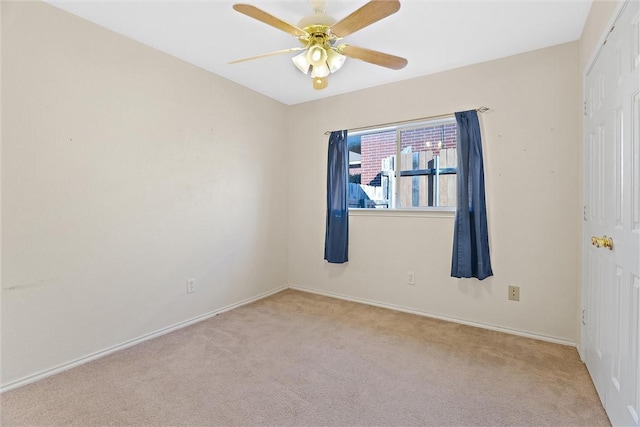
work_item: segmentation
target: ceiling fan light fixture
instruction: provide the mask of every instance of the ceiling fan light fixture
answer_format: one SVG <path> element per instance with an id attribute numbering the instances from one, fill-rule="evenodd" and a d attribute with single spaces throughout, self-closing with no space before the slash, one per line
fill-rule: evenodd
<path id="1" fill-rule="evenodd" d="M 311 75 L 312 78 L 322 78 L 326 77 L 330 74 L 330 70 L 326 62 L 321 64 L 316 66 L 316 65 L 312 66 Z"/>
<path id="2" fill-rule="evenodd" d="M 331 73 L 338 71 L 342 66 L 346 60 L 346 56 L 339 53 L 334 49 L 328 49 L 327 54 L 327 61 L 326 61 Z"/>
<path id="3" fill-rule="evenodd" d="M 315 44 L 308 48 L 307 53 L 307 59 L 309 63 L 315 67 L 321 66 L 326 63 L 327 57 L 327 52 L 325 48 L 318 44 Z"/>
<path id="4" fill-rule="evenodd" d="M 307 52 L 302 52 L 302 53 L 292 58 L 293 63 L 295 64 L 297 68 L 305 74 L 308 74 L 311 65 L 308 59 L 307 58 Z"/>

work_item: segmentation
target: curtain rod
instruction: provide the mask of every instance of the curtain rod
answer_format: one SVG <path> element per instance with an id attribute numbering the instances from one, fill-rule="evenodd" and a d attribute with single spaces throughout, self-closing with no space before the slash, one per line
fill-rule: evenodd
<path id="1" fill-rule="evenodd" d="M 407 121 L 389 123 L 371 126 L 349 129 L 350 131 L 354 132 L 367 130 L 379 128 L 384 127 L 400 125 L 412 123 L 426 120 L 442 118 L 450 116 L 456 113 L 445 114 L 439 115 L 420 118 Z M 491 110 L 486 106 L 482 106 L 474 110 L 481 113 Z M 327 131 L 323 134 L 330 135 L 332 131 Z"/>

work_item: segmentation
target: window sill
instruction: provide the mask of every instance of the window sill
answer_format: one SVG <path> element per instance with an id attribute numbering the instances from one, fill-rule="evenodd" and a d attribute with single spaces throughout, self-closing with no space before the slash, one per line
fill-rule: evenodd
<path id="1" fill-rule="evenodd" d="M 395 209 L 383 209 L 349 208 L 349 216 L 365 216 L 388 217 L 410 217 L 433 218 L 455 218 L 455 208 L 448 207 L 446 208 L 431 208 Z"/>

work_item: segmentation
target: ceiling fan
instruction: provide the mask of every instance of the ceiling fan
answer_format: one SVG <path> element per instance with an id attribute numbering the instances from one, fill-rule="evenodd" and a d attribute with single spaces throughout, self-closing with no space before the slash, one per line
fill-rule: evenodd
<path id="1" fill-rule="evenodd" d="M 339 40 L 396 12 L 400 9 L 400 2 L 396 0 L 372 0 L 339 21 L 325 14 L 327 0 L 310 0 L 313 10 L 312 14 L 301 19 L 297 26 L 288 23 L 254 6 L 247 4 L 233 4 L 234 10 L 294 36 L 299 40 L 302 46 L 277 51 L 263 54 L 230 62 L 232 64 L 290 52 L 303 51 L 291 60 L 302 73 L 312 76 L 314 89 L 319 90 L 326 88 L 328 84 L 328 76 L 341 68 L 347 57 L 357 59 L 384 67 L 397 70 L 404 68 L 407 64 L 407 59 L 377 51 L 354 46 L 347 44 L 336 44 Z"/>

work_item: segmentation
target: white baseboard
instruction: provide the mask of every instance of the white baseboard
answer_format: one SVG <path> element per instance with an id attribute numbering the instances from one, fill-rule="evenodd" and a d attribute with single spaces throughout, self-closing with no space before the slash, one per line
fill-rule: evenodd
<path id="1" fill-rule="evenodd" d="M 339 294 L 301 286 L 294 286 L 290 285 L 289 288 L 292 289 L 344 300 L 380 307 L 422 316 L 456 323 L 479 328 L 497 331 L 510 334 L 563 345 L 577 347 L 577 343 L 560 338 L 533 333 L 499 326 L 476 322 L 440 315 L 381 302 Z"/>
<path id="2" fill-rule="evenodd" d="M 221 308 L 167 327 L 145 335 L 108 348 L 60 365 L 25 377 L 0 386 L 0 393 L 2 393 L 34 382 L 65 371 L 116 352 L 185 327 L 194 324 L 239 307 L 267 297 L 280 292 L 288 288 L 287 285 L 279 288 L 266 292 L 242 301 Z"/>

